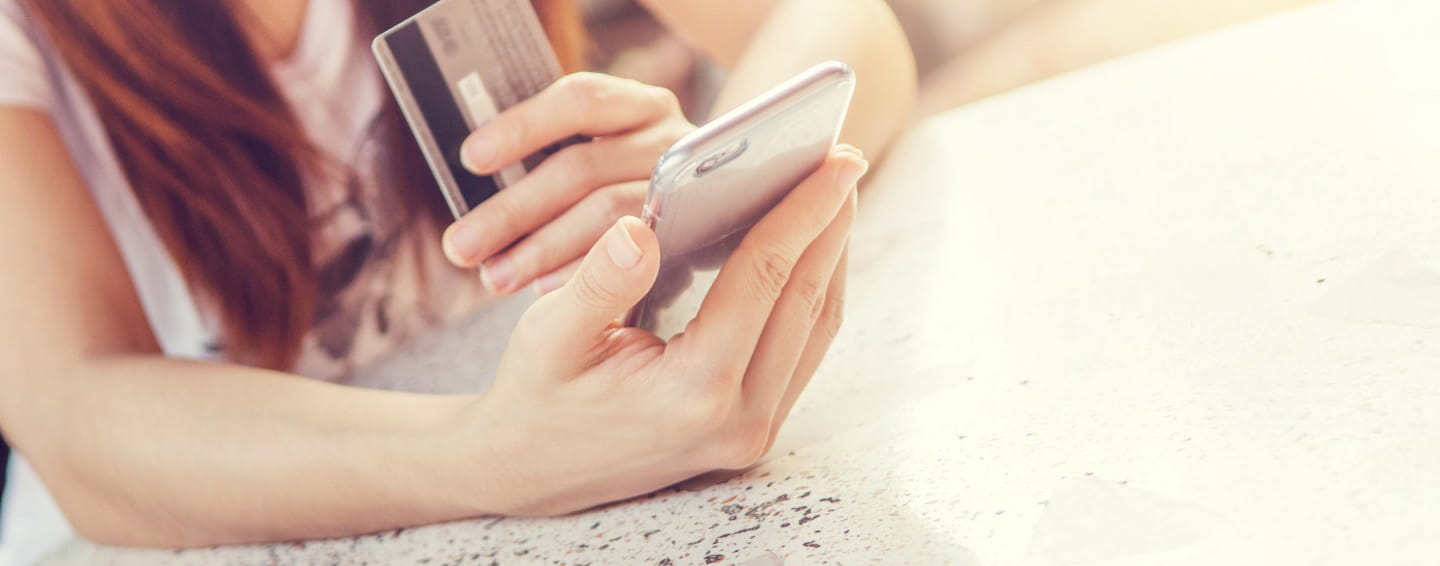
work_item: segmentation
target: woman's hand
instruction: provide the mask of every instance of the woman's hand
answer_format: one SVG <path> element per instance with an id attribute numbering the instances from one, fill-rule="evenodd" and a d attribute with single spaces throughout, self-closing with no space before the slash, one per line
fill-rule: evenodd
<path id="1" fill-rule="evenodd" d="M 491 197 L 448 228 L 443 239 L 447 258 L 461 267 L 481 266 L 481 279 L 491 292 L 509 295 L 541 277 L 540 286 L 545 291 L 560 286 L 595 239 L 621 216 L 640 214 L 650 173 L 664 150 L 694 127 L 684 117 L 674 95 L 666 89 L 601 74 L 579 73 L 568 75 L 535 96 L 508 109 L 473 132 L 462 146 L 462 162 L 475 174 L 492 174 L 556 142 L 578 135 L 594 137 L 594 141 L 572 145 L 551 156 L 519 182 Z"/>
<path id="2" fill-rule="evenodd" d="M 856 150 L 843 146 L 752 229 L 724 266 L 695 320 L 668 344 L 646 331 L 618 326 L 617 319 L 646 293 L 656 277 L 660 257 L 656 236 L 633 217 L 616 222 L 589 251 L 571 280 L 533 305 L 514 331 L 494 388 L 480 399 L 478 432 L 491 457 L 480 465 L 500 468 L 505 498 L 496 510 L 509 514 L 542 515 L 565 513 L 641 494 L 710 470 L 749 467 L 762 456 L 838 330 L 844 284 L 844 252 L 855 211 L 855 184 L 868 166 Z"/>

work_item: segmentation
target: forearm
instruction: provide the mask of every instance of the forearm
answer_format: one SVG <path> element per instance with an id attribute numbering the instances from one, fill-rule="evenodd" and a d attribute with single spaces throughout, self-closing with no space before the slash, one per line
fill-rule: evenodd
<path id="1" fill-rule="evenodd" d="M 416 395 L 349 388 L 258 369 L 153 357 L 123 358 L 76 366 L 70 374 L 48 379 L 42 395 L 32 390 L 24 408 L 8 405 L 7 431 L 36 468 L 75 527 L 85 536 L 107 544 L 172 547 L 343 536 L 487 513 L 486 491 L 500 492 L 492 462 L 483 457 L 482 438 L 467 438 L 462 416 L 472 398 Z"/>
<path id="2" fill-rule="evenodd" d="M 921 92 L 919 114 L 928 115 L 1083 67 L 1190 35 L 1314 2 L 1310 0 L 1208 0 L 1201 2 L 1185 0 L 1052 0 L 1034 9 L 994 35 L 970 48 L 926 80 Z"/>
<path id="3" fill-rule="evenodd" d="M 768 15 L 730 70 L 730 75 L 714 106 L 714 114 L 727 111 L 800 71 L 824 60 L 844 60 L 853 67 L 857 76 L 857 89 L 841 137 L 842 141 L 859 147 L 872 157 L 879 155 L 910 118 L 916 91 L 914 59 L 903 31 L 887 5 L 882 0 L 786 0 L 779 3 Z"/>

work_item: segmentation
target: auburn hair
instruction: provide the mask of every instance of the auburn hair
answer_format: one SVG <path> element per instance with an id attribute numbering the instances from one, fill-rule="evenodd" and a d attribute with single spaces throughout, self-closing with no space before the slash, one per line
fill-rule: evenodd
<path id="1" fill-rule="evenodd" d="M 318 292 L 304 182 L 305 174 L 321 166 L 321 152 L 311 145 L 244 29 L 240 1 L 134 0 L 119 2 L 84 0 L 22 0 L 25 8 L 51 42 L 92 103 L 136 198 L 193 291 L 217 306 L 227 357 L 238 362 L 280 369 L 292 367 L 314 316 Z M 393 101 L 382 111 L 380 132 L 389 158 L 387 183 L 404 188 L 399 214 L 422 221 L 442 222 L 449 216 Z M 580 69 L 585 32 L 573 0 L 532 0 L 566 71 Z M 428 6 L 434 0 L 355 0 L 358 33 L 365 40 Z"/>

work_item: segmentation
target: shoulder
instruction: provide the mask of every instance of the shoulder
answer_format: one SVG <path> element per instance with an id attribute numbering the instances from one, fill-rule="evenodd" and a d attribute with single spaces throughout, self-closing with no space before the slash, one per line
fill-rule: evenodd
<path id="1" fill-rule="evenodd" d="M 0 82 L 0 106 L 48 107 L 52 96 L 51 88 L 42 44 L 25 13 L 16 0 L 0 0 L 0 75 L 7 79 Z"/>

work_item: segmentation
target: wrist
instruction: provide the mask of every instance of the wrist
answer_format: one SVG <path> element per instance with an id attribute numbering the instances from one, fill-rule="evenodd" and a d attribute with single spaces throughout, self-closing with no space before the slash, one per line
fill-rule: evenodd
<path id="1" fill-rule="evenodd" d="M 510 439 L 515 423 L 510 423 L 508 427 L 488 403 L 492 396 L 488 392 L 468 397 L 457 412 L 453 426 L 448 427 L 450 440 L 446 442 L 454 459 L 451 471 L 457 490 L 472 516 L 487 515 L 514 515 L 526 496 L 526 484 L 517 471 L 522 466 L 517 463 L 525 456 L 519 444 Z"/>
<path id="2" fill-rule="evenodd" d="M 388 458 L 378 458 L 377 481 L 382 479 L 396 490 L 398 501 L 418 514 L 416 524 L 455 520 L 503 512 L 492 494 L 500 493 L 490 464 L 493 440 L 476 428 L 481 402 L 480 395 L 452 396 L 423 396 L 423 404 L 409 406 L 409 423 L 385 440 L 383 445 L 371 447 L 379 454 L 391 454 Z"/>

